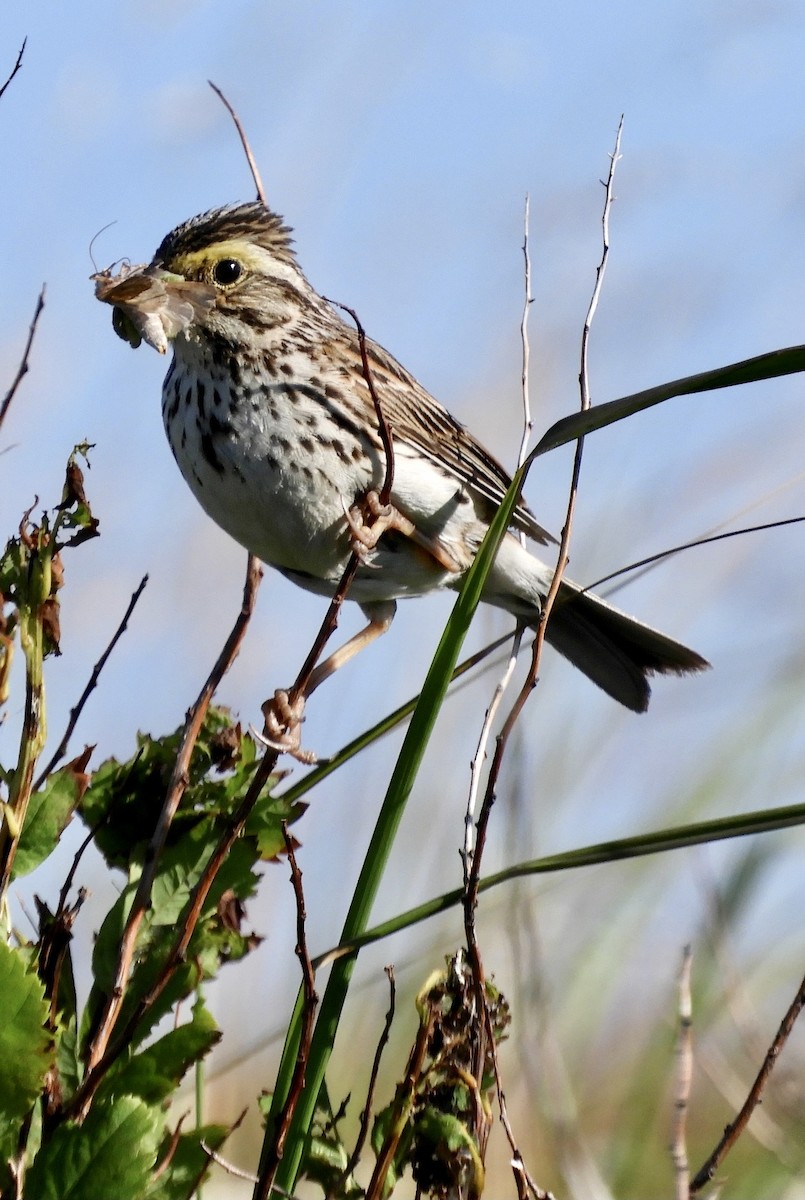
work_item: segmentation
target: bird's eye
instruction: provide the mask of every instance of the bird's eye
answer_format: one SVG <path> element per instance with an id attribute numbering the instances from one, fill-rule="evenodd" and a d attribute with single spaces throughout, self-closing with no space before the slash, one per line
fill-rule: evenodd
<path id="1" fill-rule="evenodd" d="M 218 261 L 215 265 L 212 272 L 213 281 L 220 286 L 230 286 L 237 282 L 243 272 L 243 268 L 240 262 L 232 258 L 225 258 Z"/>

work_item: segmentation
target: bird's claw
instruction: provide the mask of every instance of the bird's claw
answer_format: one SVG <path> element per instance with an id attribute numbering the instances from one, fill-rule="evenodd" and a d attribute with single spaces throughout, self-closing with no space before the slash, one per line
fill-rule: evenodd
<path id="1" fill-rule="evenodd" d="M 392 504 L 383 504 L 378 493 L 371 489 L 361 500 L 350 509 L 344 504 L 345 515 L 351 533 L 352 549 L 363 560 L 376 546 L 383 534 L 389 530 L 395 530 L 410 538 L 416 538 L 416 526 Z"/>
<path id="2" fill-rule="evenodd" d="M 292 701 L 287 691 L 278 689 L 272 698 L 264 702 L 262 709 L 265 725 L 261 740 L 270 748 L 289 755 L 306 765 L 313 765 L 318 761 L 314 752 L 302 748 L 300 731 L 303 720 L 305 697 L 301 694 L 296 695 Z"/>

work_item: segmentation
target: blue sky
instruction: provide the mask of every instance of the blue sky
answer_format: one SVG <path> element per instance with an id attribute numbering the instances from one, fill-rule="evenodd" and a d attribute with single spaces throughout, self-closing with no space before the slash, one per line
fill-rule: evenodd
<path id="1" fill-rule="evenodd" d="M 76 737 L 106 753 L 129 754 L 138 726 L 160 733 L 179 724 L 238 608 L 244 555 L 204 518 L 177 473 L 161 428 L 159 396 L 164 363 L 145 348 L 135 354 L 112 334 L 108 312 L 93 299 L 88 244 L 102 225 L 117 222 L 94 242 L 95 260 L 147 259 L 169 228 L 198 211 L 253 195 L 252 185 L 231 122 L 205 81 L 222 86 L 247 127 L 271 203 L 294 227 L 300 261 L 318 290 L 356 308 L 364 325 L 509 464 L 519 443 L 523 204 L 530 193 L 532 400 L 537 431 L 576 406 L 579 335 L 600 251 L 601 186 L 619 117 L 625 114 L 609 272 L 590 347 L 594 402 L 802 340 L 803 91 L 801 10 L 793 0 L 600 4 L 356 2 L 37 3 L 0 12 L 0 78 L 10 70 L 23 37 L 29 36 L 23 68 L 0 102 L 0 194 L 5 229 L 0 303 L 0 381 L 14 374 L 40 285 L 47 283 L 47 302 L 28 375 L 1 433 L 0 517 L 9 533 L 33 499 L 56 502 L 65 455 L 84 436 L 95 443 L 87 485 L 103 536 L 67 561 L 63 658 L 50 669 L 51 727 L 56 734 L 144 571 L 152 581 Z M 622 713 L 556 660 L 545 663 L 545 693 L 524 720 L 537 813 L 540 779 L 574 776 L 571 798 L 536 821 L 526 854 L 657 825 L 709 746 L 752 737 L 750 713 L 785 696 L 802 661 L 802 537 L 796 530 L 743 539 L 676 559 L 621 595 L 618 602 L 696 646 L 716 667 L 706 679 L 658 685 L 650 716 L 639 721 Z M 803 513 L 801 380 L 796 379 L 672 403 L 589 439 L 570 572 L 582 582 L 727 521 L 753 523 Z M 392 633 L 314 699 L 304 730 L 307 741 L 324 754 L 416 689 L 450 603 L 440 598 L 402 607 Z M 447 823 L 406 880 L 384 898 L 385 912 L 455 883 L 467 762 L 485 701 L 484 688 L 451 709 L 412 813 L 411 845 L 438 791 Z M 246 723 L 258 721 L 260 700 L 293 677 L 322 614 L 321 602 L 268 575 L 248 646 L 221 692 Z M 354 873 L 376 808 L 391 747 L 372 758 L 381 783 L 348 777 L 305 820 L 312 898 Z M 759 746 L 735 809 L 794 801 L 802 758 L 801 719 Z M 543 525 L 561 527 L 569 458 L 561 452 L 539 463 L 526 492 Z M 317 945 L 336 936 L 342 908 L 332 904 L 315 920 Z M 0 739 L 5 754 L 16 736 L 20 709 L 12 709 Z M 501 626 L 489 615 L 480 618 L 476 643 Z M 287 913 L 284 883 L 268 890 L 280 913 Z"/>

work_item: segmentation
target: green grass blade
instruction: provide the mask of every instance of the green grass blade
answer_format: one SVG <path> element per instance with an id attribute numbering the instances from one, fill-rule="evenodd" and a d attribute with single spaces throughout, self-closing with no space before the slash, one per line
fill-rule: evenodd
<path id="1" fill-rule="evenodd" d="M 526 472 L 522 469 L 517 473 L 467 575 L 433 659 L 392 774 L 343 928 L 341 942 L 352 944 L 364 933 L 391 848 L 402 816 L 453 673 L 465 637 L 499 545 L 508 527 Z M 325 989 L 308 1057 L 305 1086 L 291 1124 L 286 1147 L 276 1178 L 276 1188 L 293 1193 L 308 1133 L 355 964 L 357 951 L 336 961 Z M 300 1007 L 298 1003 L 287 1036 L 269 1119 L 269 1130 L 285 1102 L 299 1040 Z"/>
<path id="2" fill-rule="evenodd" d="M 522 877 L 552 873 L 661 853 L 705 843 L 775 831 L 805 823 L 805 805 L 794 805 L 694 823 L 602 843 L 516 864 L 482 879 L 479 891 L 484 892 Z M 361 937 L 328 950 L 316 960 L 316 966 L 401 931 L 460 904 L 463 889 L 457 888 L 434 898 L 366 931 Z"/>
<path id="3" fill-rule="evenodd" d="M 689 376 L 664 384 L 563 417 L 548 429 L 529 456 L 530 460 L 597 430 L 674 397 L 756 382 L 805 371 L 805 346 L 795 346 L 774 351 L 740 362 Z"/>

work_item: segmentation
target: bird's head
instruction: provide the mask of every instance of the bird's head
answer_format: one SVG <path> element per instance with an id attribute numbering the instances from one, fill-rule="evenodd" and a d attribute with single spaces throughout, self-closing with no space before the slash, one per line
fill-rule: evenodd
<path id="1" fill-rule="evenodd" d="M 260 202 L 215 209 L 184 222 L 164 238 L 149 265 L 122 268 L 115 276 L 110 270 L 94 275 L 97 298 L 115 307 L 114 326 L 119 335 L 136 347 L 144 340 L 162 354 L 177 337 L 196 338 L 214 334 L 236 342 L 284 325 L 300 303 L 301 293 L 309 290 L 292 251 L 290 229 Z"/>

